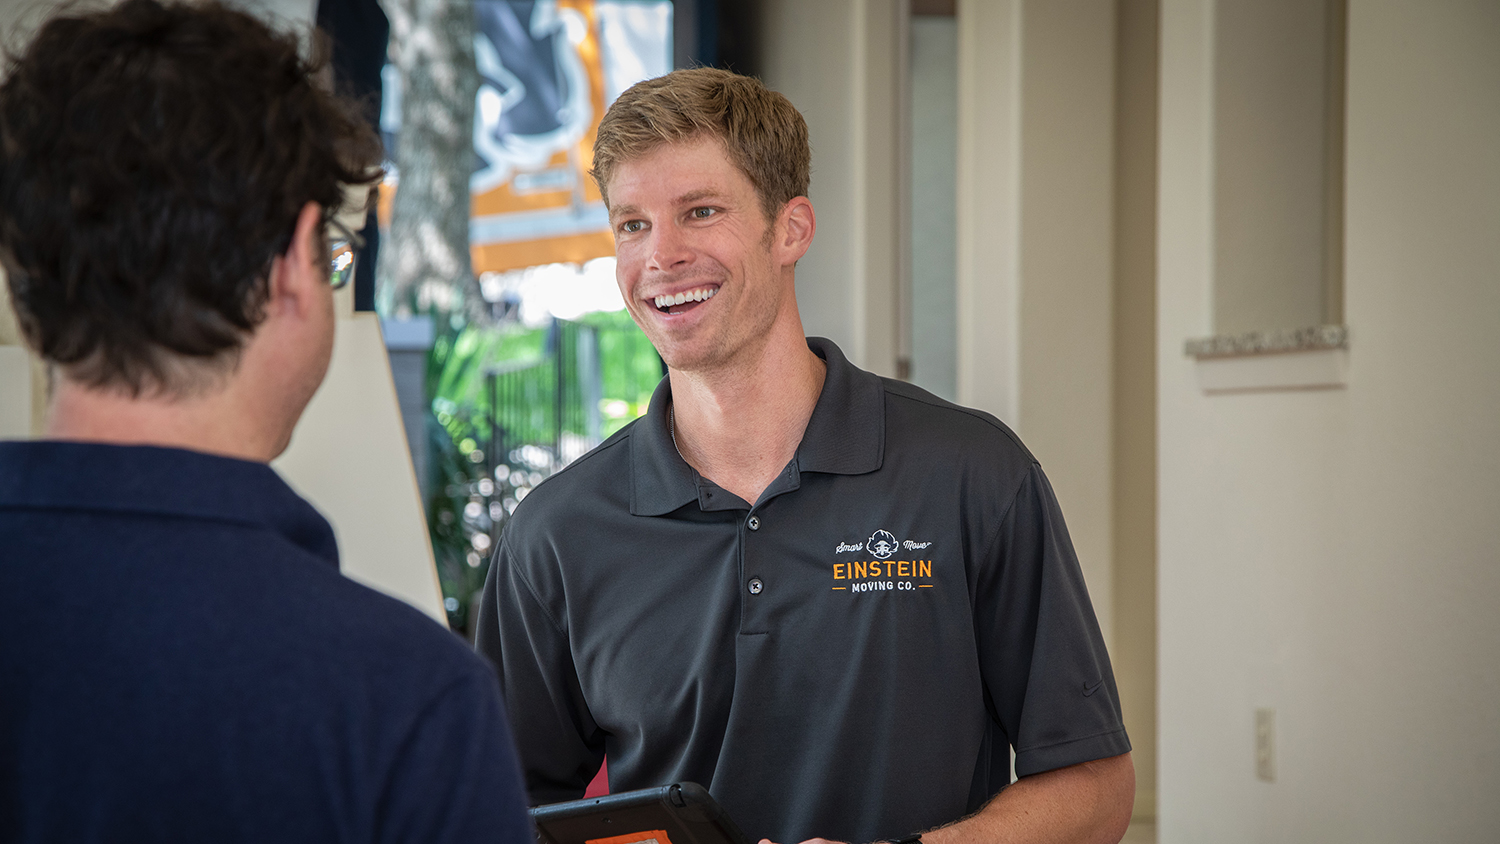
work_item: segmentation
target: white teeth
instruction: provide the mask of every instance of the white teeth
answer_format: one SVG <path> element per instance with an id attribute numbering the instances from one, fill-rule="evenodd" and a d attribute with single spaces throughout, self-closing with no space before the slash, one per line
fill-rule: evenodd
<path id="1" fill-rule="evenodd" d="M 672 295 L 659 295 L 654 298 L 654 305 L 659 308 L 666 308 L 692 302 L 701 302 L 711 298 L 716 294 L 716 288 L 701 288 Z"/>

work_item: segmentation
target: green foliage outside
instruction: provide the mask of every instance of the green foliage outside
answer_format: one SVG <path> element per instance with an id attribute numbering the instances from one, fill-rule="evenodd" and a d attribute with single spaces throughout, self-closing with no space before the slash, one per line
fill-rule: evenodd
<path id="1" fill-rule="evenodd" d="M 573 324 L 531 329 L 518 325 L 468 325 L 437 338 L 429 355 L 426 382 L 431 411 L 427 423 L 432 480 L 427 505 L 428 525 L 451 627 L 469 635 L 492 550 L 517 502 L 558 466 L 554 453 L 557 430 L 553 417 L 559 381 L 556 347 L 571 349 L 580 333 L 591 333 L 596 340 L 599 380 L 599 438 L 606 438 L 645 412 L 663 370 L 659 356 L 625 311 L 590 314 Z M 562 436 L 574 445 L 587 437 L 585 409 L 576 400 L 586 393 L 574 355 L 564 351 L 561 380 L 568 411 L 563 414 Z M 489 373 L 500 373 L 509 400 L 494 408 Z M 492 423 L 498 419 L 504 430 L 504 442 L 493 442 Z"/>

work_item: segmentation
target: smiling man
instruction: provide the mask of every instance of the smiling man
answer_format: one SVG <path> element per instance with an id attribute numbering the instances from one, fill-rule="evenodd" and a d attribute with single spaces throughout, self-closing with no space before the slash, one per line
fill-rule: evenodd
<path id="1" fill-rule="evenodd" d="M 535 490 L 517 509 L 496 553 L 479 622 L 479 648 L 496 662 L 534 803 L 577 798 L 606 755 L 614 792 L 690 779 L 706 786 L 750 835 L 787 843 L 817 838 L 862 842 L 920 836 L 929 844 L 1017 841 L 1118 842 L 1128 821 L 1135 782 L 1111 670 L 1058 504 L 1037 462 L 998 419 L 853 367 L 832 342 L 805 337 L 795 297 L 795 266 L 812 244 L 817 222 L 807 194 L 810 158 L 805 122 L 788 101 L 751 78 L 697 68 L 641 83 L 620 96 L 600 125 L 593 167 L 615 230 L 619 284 L 627 306 L 669 367 L 646 415 Z"/>

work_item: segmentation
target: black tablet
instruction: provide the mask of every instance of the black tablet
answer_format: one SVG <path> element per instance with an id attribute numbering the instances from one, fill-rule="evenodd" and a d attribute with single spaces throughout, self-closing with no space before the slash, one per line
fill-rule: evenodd
<path id="1" fill-rule="evenodd" d="M 665 786 L 536 807 L 530 810 L 542 844 L 750 844 L 735 824 L 705 789 L 696 783 L 687 782 Z"/>

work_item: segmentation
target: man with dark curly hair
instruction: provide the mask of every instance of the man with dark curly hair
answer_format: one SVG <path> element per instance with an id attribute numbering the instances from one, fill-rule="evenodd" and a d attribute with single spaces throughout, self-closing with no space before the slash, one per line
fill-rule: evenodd
<path id="1" fill-rule="evenodd" d="M 341 577 L 331 526 L 269 468 L 327 371 L 335 332 L 333 289 L 353 275 L 351 235 L 339 215 L 352 209 L 356 220 L 378 168 L 379 144 L 352 107 L 311 82 L 320 64 L 300 58 L 297 39 L 221 4 L 129 0 L 104 12 L 67 11 L 46 23 L 0 82 L 0 255 L 24 338 L 50 366 L 53 388 L 44 440 L 0 443 L 0 841 L 532 841 L 513 748 L 493 672 L 458 640 L 415 610 Z"/>

